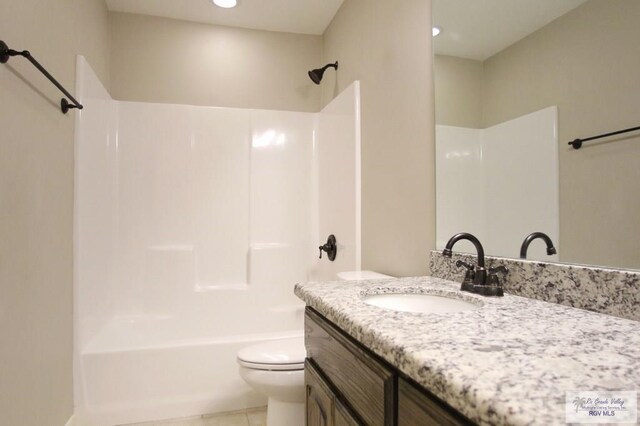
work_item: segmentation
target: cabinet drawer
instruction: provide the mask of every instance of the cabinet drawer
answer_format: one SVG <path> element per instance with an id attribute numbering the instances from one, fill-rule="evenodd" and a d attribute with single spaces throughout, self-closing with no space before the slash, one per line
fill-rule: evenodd
<path id="1" fill-rule="evenodd" d="M 305 344 L 307 351 L 307 357 L 313 360 L 325 376 L 349 404 L 354 411 L 369 425 L 389 425 L 394 424 L 394 372 L 381 363 L 352 341 L 334 326 L 311 309 L 307 308 L 305 314 Z"/>
<path id="2" fill-rule="evenodd" d="M 428 394 L 400 377 L 398 381 L 398 426 L 433 425 L 450 426 L 473 425 L 472 423 L 436 398 Z"/>

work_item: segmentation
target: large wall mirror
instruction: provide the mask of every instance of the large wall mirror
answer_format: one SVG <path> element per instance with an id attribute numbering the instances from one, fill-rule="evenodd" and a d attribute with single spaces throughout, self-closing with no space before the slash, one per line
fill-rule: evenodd
<path id="1" fill-rule="evenodd" d="M 542 231 L 551 237 L 559 252 L 549 257 L 541 240 L 531 244 L 527 258 L 640 270 L 640 130 L 586 143 L 577 151 L 566 143 L 572 140 L 640 126 L 640 4 L 639 0 L 433 0 L 433 20 L 442 32 L 434 38 L 436 115 L 437 247 L 441 250 L 452 233 L 466 231 L 476 234 L 484 244 L 487 254 L 518 258 L 523 239 L 531 232 Z M 473 252 L 472 247 L 461 244 L 456 249 Z"/>

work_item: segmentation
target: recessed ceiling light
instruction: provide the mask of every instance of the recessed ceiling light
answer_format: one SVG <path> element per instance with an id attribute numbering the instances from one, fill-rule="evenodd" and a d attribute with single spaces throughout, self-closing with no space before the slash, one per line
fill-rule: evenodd
<path id="1" fill-rule="evenodd" d="M 213 3 L 218 6 L 222 8 L 232 8 L 236 6 L 237 4 L 237 0 L 213 0 Z"/>
<path id="2" fill-rule="evenodd" d="M 440 27 L 435 26 L 433 27 L 432 28 L 432 36 L 434 37 L 438 36 L 441 32 L 441 31 Z"/>

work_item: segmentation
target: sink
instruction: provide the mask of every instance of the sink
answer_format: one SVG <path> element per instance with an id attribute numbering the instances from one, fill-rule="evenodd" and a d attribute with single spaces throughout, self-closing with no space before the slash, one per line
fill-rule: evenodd
<path id="1" fill-rule="evenodd" d="M 429 313 L 450 313 L 476 310 L 482 306 L 469 302 L 454 298 L 429 294 L 404 293 L 396 294 L 376 294 L 363 297 L 363 301 L 367 304 L 387 309 L 406 312 Z"/>

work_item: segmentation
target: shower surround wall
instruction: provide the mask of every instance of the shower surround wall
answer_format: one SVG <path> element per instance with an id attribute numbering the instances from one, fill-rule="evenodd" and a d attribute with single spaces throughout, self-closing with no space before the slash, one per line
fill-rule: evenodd
<path id="1" fill-rule="evenodd" d="M 256 342 L 302 335 L 303 307 L 292 293 L 294 283 L 333 278 L 338 270 L 360 269 L 359 200 L 359 143 L 358 83 L 354 84 L 319 114 L 262 110 L 204 107 L 112 101 L 82 57 L 78 61 L 78 92 L 85 106 L 77 123 L 76 154 L 75 293 L 75 381 L 76 409 L 80 419 L 90 424 L 108 425 L 232 410 L 265 404 L 267 400 L 250 390 L 237 373 L 235 354 L 239 348 Z M 334 265 L 317 259 L 317 245 L 330 233 L 336 233 L 340 252 Z"/>
<path id="2" fill-rule="evenodd" d="M 518 257 L 521 243 L 528 234 L 537 231 L 546 232 L 560 251 L 559 230 L 559 202 L 557 132 L 557 107 L 549 107 L 485 129 L 477 129 L 440 125 L 436 125 L 437 214 L 436 227 L 437 249 L 442 250 L 450 237 L 459 232 L 470 232 L 481 240 L 486 253 L 497 256 Z M 543 243 L 531 244 L 527 258 L 550 261 L 557 260 L 558 256 L 547 256 Z M 454 250 L 475 253 L 473 245 L 466 241 L 457 244 Z"/>

